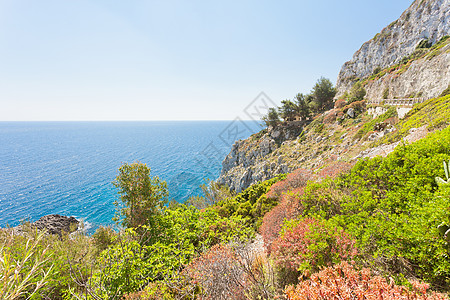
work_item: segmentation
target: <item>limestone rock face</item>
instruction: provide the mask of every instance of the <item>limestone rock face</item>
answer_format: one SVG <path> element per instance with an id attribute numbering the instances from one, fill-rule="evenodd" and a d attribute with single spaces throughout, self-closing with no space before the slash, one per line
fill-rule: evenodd
<path id="1" fill-rule="evenodd" d="M 450 42 L 439 50 L 439 54 L 430 59 L 427 57 L 414 61 L 408 69 L 400 74 L 387 74 L 375 81 L 371 81 L 365 86 L 367 99 L 382 99 L 384 91 L 388 90 L 388 98 L 392 98 L 397 97 L 401 98 L 414 96 L 420 93 L 420 97 L 430 98 L 439 96 L 450 84 Z"/>
<path id="2" fill-rule="evenodd" d="M 272 178 L 277 175 L 291 171 L 289 167 L 284 163 L 281 156 L 274 160 L 272 156 L 274 152 L 286 141 L 296 139 L 302 132 L 302 124 L 293 122 L 275 127 L 269 127 L 265 133 L 260 137 L 251 137 L 245 140 L 237 141 L 232 147 L 231 151 L 226 157 L 222 163 L 222 169 L 221 174 L 217 182 L 229 186 L 231 190 L 239 192 L 245 189 L 254 183 Z M 273 159 L 267 160 L 268 155 Z"/>
<path id="3" fill-rule="evenodd" d="M 434 44 L 442 37 L 450 34 L 450 0 L 416 0 L 398 19 L 385 28 L 371 40 L 363 44 L 361 48 L 353 55 L 352 59 L 343 65 L 337 79 L 337 97 L 341 96 L 344 92 L 350 89 L 353 84 L 355 79 L 367 77 L 373 73 L 376 68 L 384 68 L 396 64 L 404 57 L 412 53 L 420 42 L 425 39 Z M 411 81 L 415 79 L 409 77 Z"/>

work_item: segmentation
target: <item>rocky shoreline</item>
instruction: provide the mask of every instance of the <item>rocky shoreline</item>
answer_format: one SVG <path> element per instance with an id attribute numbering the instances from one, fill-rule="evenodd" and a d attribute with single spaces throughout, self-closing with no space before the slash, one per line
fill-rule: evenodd
<path id="1" fill-rule="evenodd" d="M 80 225 L 80 221 L 78 221 L 74 216 L 69 217 L 56 214 L 47 215 L 42 217 L 38 220 L 34 222 L 30 223 L 26 223 L 23 225 L 16 226 L 11 228 L 15 233 L 19 234 L 24 231 L 24 226 L 29 226 L 34 229 L 41 230 L 46 230 L 48 234 L 55 234 L 60 236 L 64 233 L 70 233 L 74 232 L 78 230 Z"/>

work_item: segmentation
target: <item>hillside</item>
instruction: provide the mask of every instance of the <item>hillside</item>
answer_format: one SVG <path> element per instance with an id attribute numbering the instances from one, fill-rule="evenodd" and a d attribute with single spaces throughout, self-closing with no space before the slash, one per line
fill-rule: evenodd
<path id="1" fill-rule="evenodd" d="M 437 97 L 450 87 L 450 25 L 450 0 L 416 0 L 399 18 L 362 46 L 353 56 L 352 60 L 344 64 L 338 76 L 335 99 L 346 99 L 356 83 L 360 84 L 364 91 L 366 101 L 401 98 L 422 97 L 426 99 Z M 237 142 L 224 160 L 221 174 L 217 182 L 228 186 L 235 191 L 240 191 L 257 182 L 271 178 L 278 174 L 289 172 L 301 167 L 316 170 L 336 160 L 352 164 L 354 159 L 361 152 L 372 146 L 374 140 L 397 130 L 398 119 L 396 113 L 391 113 L 386 124 L 382 126 L 383 130 L 373 128 L 375 124 L 385 121 L 380 119 L 375 122 L 366 112 L 365 101 L 353 107 L 348 106 L 336 108 L 315 117 L 313 121 L 305 123 L 287 122 L 275 128 L 271 126 L 246 140 Z M 364 128 L 365 133 L 372 132 L 370 136 L 363 136 L 360 128 Z M 346 114 L 350 108 L 357 113 Z"/>
<path id="2" fill-rule="evenodd" d="M 102 299 L 115 300 L 180 299 L 268 299 L 342 299 L 347 300 L 384 299 L 449 300 L 450 289 L 450 110 L 448 14 L 449 0 L 416 0 L 399 19 L 362 47 L 354 56 L 353 63 L 345 63 L 338 79 L 337 92 L 328 79 L 320 78 L 309 94 L 298 93 L 293 100 L 282 100 L 283 107 L 269 109 L 263 120 L 268 127 L 244 140 L 237 141 L 223 162 L 223 168 L 219 179 L 202 186 L 205 195 L 190 198 L 186 203 L 170 201 L 166 182 L 152 175 L 149 166 L 139 162 L 123 164 L 112 184 L 117 188 L 116 213 L 114 220 L 120 228 L 101 227 L 91 236 L 81 233 L 69 234 L 62 228 L 52 235 L 35 224 L 23 224 L 19 230 L 0 229 L 0 299 Z M 406 96 L 416 97 L 413 105 L 395 98 Z"/>

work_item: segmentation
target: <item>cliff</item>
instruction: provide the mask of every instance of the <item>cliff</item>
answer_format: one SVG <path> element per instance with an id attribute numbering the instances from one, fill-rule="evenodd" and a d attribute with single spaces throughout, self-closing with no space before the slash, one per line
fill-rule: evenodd
<path id="1" fill-rule="evenodd" d="M 450 38 L 447 35 L 430 48 L 417 49 L 400 64 L 395 65 L 379 72 L 365 80 L 366 98 L 370 99 L 423 97 L 430 98 L 440 95 L 450 84 Z"/>
<path id="2" fill-rule="evenodd" d="M 218 182 L 227 185 L 233 190 L 239 192 L 256 182 L 272 178 L 278 174 L 290 172 L 298 168 L 305 168 L 318 172 L 328 166 L 338 163 L 353 163 L 357 158 L 367 156 L 371 153 L 387 153 L 391 146 L 377 145 L 377 141 L 391 135 L 395 136 L 395 140 L 390 140 L 391 145 L 398 140 L 399 132 L 404 137 L 415 132 L 411 126 L 397 126 L 398 119 L 395 112 L 375 119 L 364 113 L 364 105 L 358 108 L 350 106 L 334 109 L 315 117 L 314 121 L 309 124 L 281 124 L 274 128 L 270 127 L 244 141 L 236 142 L 222 164 L 223 166 Z M 360 81 L 367 92 L 366 99 L 373 99 L 413 97 L 423 97 L 428 98 L 437 97 L 450 86 L 450 4 L 450 0 L 416 0 L 398 19 L 385 28 L 371 40 L 363 44 L 350 61 L 346 62 L 342 67 L 337 80 L 337 98 L 348 92 L 355 82 Z M 418 130 L 410 139 L 415 139 L 419 131 L 424 136 L 427 130 Z M 426 124 L 416 124 L 415 129 Z"/>
<path id="3" fill-rule="evenodd" d="M 373 38 L 367 42 L 353 55 L 352 59 L 344 64 L 341 69 L 337 79 L 337 97 L 339 97 L 352 87 L 355 81 L 370 76 L 377 69 L 382 69 L 394 65 L 399 62 L 405 57 L 413 53 L 419 43 L 426 39 L 430 44 L 434 44 L 444 36 L 450 34 L 450 0 L 416 0 L 398 19 L 385 28 Z M 403 76 L 404 80 L 398 80 L 398 82 L 405 86 L 414 81 L 415 76 Z M 435 66 L 425 65 L 422 67 L 432 71 Z M 414 74 L 418 74 L 419 70 L 410 69 Z M 433 71 L 429 72 L 434 76 Z"/>

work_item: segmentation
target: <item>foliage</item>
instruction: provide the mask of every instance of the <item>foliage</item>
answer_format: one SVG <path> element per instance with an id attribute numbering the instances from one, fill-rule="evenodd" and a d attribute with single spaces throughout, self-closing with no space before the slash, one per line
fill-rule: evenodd
<path id="1" fill-rule="evenodd" d="M 388 99 L 389 95 L 389 87 L 386 87 L 383 91 L 383 96 L 382 94 L 383 99 Z"/>
<path id="2" fill-rule="evenodd" d="M 366 91 L 363 85 L 360 81 L 359 81 L 355 83 L 350 90 L 349 97 L 347 100 L 348 103 L 353 103 L 351 102 L 359 101 L 363 100 L 366 94 Z"/>
<path id="3" fill-rule="evenodd" d="M 298 93 L 295 97 L 296 111 L 297 115 L 302 119 L 305 119 L 309 117 L 310 115 L 310 111 L 308 99 L 308 95 L 305 95 L 301 93 Z"/>
<path id="4" fill-rule="evenodd" d="M 89 241 L 89 237 L 82 234 L 77 234 L 70 237 L 66 235 L 47 235 L 44 231 L 38 232 L 27 224 L 23 224 L 19 233 L 15 233 L 13 229 L 0 230 L 0 269 L 1 273 L 0 288 L 0 294 L 3 290 L 2 299 L 7 298 L 8 293 L 20 291 L 21 297 L 33 299 L 63 299 L 69 290 L 76 287 L 71 275 L 73 270 L 84 277 L 95 269 L 95 252 Z M 10 290 L 5 295 L 6 284 Z M 10 272 L 14 272 L 13 278 L 10 277 Z"/>
<path id="5" fill-rule="evenodd" d="M 44 236 L 45 232 L 37 233 L 32 237 L 27 239 L 16 238 L 13 233 L 6 233 L 0 246 L 0 298 L 6 300 L 11 300 L 18 299 L 25 296 L 29 298 L 38 294 L 48 282 L 50 272 L 52 272 L 53 266 L 46 265 L 50 258 L 48 254 L 48 248 L 40 248 L 39 245 Z M 21 246 L 20 242 L 25 242 Z"/>
<path id="6" fill-rule="evenodd" d="M 270 186 L 270 188 L 266 196 L 271 199 L 280 199 L 283 193 L 306 185 L 306 182 L 311 179 L 313 175 L 310 170 L 300 168 L 295 170 L 289 174 L 282 180 L 277 181 L 277 182 Z"/>
<path id="7" fill-rule="evenodd" d="M 396 117 L 397 116 L 397 112 L 395 107 L 389 107 L 387 111 L 385 113 L 370 121 L 365 123 L 358 131 L 353 138 L 354 139 L 360 139 L 367 135 L 368 132 L 373 130 L 375 125 L 384 121 L 390 118 Z"/>
<path id="8" fill-rule="evenodd" d="M 152 222 L 153 216 L 157 214 L 167 200 L 168 194 L 166 182 L 160 180 L 157 176 L 151 177 L 150 174 L 151 169 L 142 163 L 136 162 L 131 164 L 125 163 L 119 169 L 119 173 L 113 183 L 118 190 L 121 202 L 115 201 L 114 203 L 117 209 L 116 217 L 116 221 L 122 220 L 122 226 L 129 228 L 135 228 Z"/>
<path id="9" fill-rule="evenodd" d="M 432 44 L 428 39 L 424 39 L 422 40 L 417 44 L 416 49 L 430 48 L 432 45 Z"/>
<path id="10" fill-rule="evenodd" d="M 190 279 L 192 283 L 199 286 L 201 298 L 210 299 L 245 299 L 244 282 L 244 273 L 239 264 L 238 259 L 234 252 L 229 246 L 221 245 L 216 245 L 208 251 L 191 262 L 184 271 Z"/>
<path id="11" fill-rule="evenodd" d="M 436 293 L 427 294 L 429 286 L 415 281 L 411 282 L 413 290 L 410 290 L 403 286 L 396 285 L 379 276 L 373 276 L 369 269 L 356 270 L 352 265 L 346 262 L 343 262 L 332 267 L 328 267 L 312 275 L 310 279 L 299 283 L 296 287 L 290 286 L 286 289 L 286 295 L 289 300 L 312 299 L 356 299 L 360 300 L 365 299 L 384 299 L 388 300 L 407 299 L 424 299 L 449 299 L 445 295 Z"/>
<path id="12" fill-rule="evenodd" d="M 203 193 L 203 196 L 198 196 L 190 197 L 186 202 L 186 204 L 191 205 L 199 209 L 204 209 L 208 207 L 212 206 L 218 202 L 223 201 L 227 199 L 235 196 L 235 193 L 226 186 L 218 184 L 218 183 L 211 180 L 206 180 L 206 183 L 202 184 L 200 187 Z"/>
<path id="13" fill-rule="evenodd" d="M 399 140 L 409 134 L 410 129 L 425 126 L 430 130 L 432 130 L 447 127 L 450 123 L 450 95 L 448 95 L 443 97 L 430 99 L 420 104 L 414 106 L 412 110 L 408 112 L 407 116 L 396 125 L 397 130 L 390 135 L 379 140 L 377 144 L 386 143 L 391 143 Z"/>
<path id="14" fill-rule="evenodd" d="M 337 114 L 339 110 L 335 109 L 331 109 L 328 113 L 327 112 L 323 119 L 323 123 L 326 124 L 331 124 L 335 122 L 337 117 Z"/>
<path id="15" fill-rule="evenodd" d="M 277 200 L 266 196 L 266 194 L 269 190 L 271 186 L 281 180 L 285 179 L 286 175 L 282 174 L 271 179 L 261 182 L 259 182 L 249 187 L 234 197 L 218 202 L 216 206 L 213 209 L 219 213 L 223 217 L 239 216 L 246 219 L 248 224 L 257 229 L 261 224 L 263 216 L 277 204 Z"/>
<path id="16" fill-rule="evenodd" d="M 372 73 L 374 75 L 375 75 L 381 72 L 382 70 L 383 69 L 379 66 L 378 66 L 376 67 L 375 67 Z"/>
<path id="17" fill-rule="evenodd" d="M 322 111 L 327 108 L 332 104 L 332 100 L 336 93 L 336 90 L 329 79 L 321 77 L 312 88 L 311 95 L 313 96 L 313 100 L 314 108 L 318 111 Z"/>
<path id="18" fill-rule="evenodd" d="M 297 107 L 295 103 L 290 100 L 284 100 L 280 102 L 282 103 L 282 105 L 279 109 L 279 112 L 282 118 L 286 121 L 293 121 L 295 118 L 297 111 Z"/>
<path id="19" fill-rule="evenodd" d="M 117 234 L 111 227 L 100 226 L 95 232 L 92 236 L 94 247 L 100 252 L 106 249 L 115 243 Z"/>
<path id="20" fill-rule="evenodd" d="M 339 99 L 335 101 L 335 105 L 333 106 L 337 109 L 340 109 L 344 107 L 347 103 L 345 99 Z"/>
<path id="21" fill-rule="evenodd" d="M 334 227 L 331 223 L 311 218 L 303 218 L 286 222 L 279 236 L 272 244 L 272 255 L 279 266 L 294 271 L 299 271 L 303 273 L 312 271 L 313 272 L 318 271 L 321 267 L 330 266 L 344 260 L 350 259 L 356 255 L 355 241 L 341 228 Z"/>
<path id="22" fill-rule="evenodd" d="M 450 171 L 450 159 L 447 164 L 444 159 L 443 164 L 443 166 L 445 173 L 446 180 L 445 180 L 440 177 L 439 176 L 435 177 L 435 180 L 438 185 L 445 185 L 450 184 L 450 175 L 449 177 Z"/>
<path id="23" fill-rule="evenodd" d="M 448 286 L 448 280 L 450 272 L 450 262 L 444 241 L 437 239 L 437 232 L 429 229 L 437 227 L 441 220 L 448 218 L 448 190 L 438 190 L 435 182 L 436 172 L 443 160 L 450 158 L 450 133 L 448 128 L 434 134 L 409 146 L 401 146 L 386 158 L 376 158 L 358 162 L 350 173 L 341 178 L 340 185 L 342 189 L 348 189 L 352 191 L 352 197 L 347 197 L 345 205 L 341 205 L 342 210 L 336 218 L 345 227 L 358 239 L 360 249 L 364 249 L 367 255 L 375 257 L 377 261 L 390 265 L 392 269 L 396 269 L 424 279 L 438 286 Z"/>
<path id="24" fill-rule="evenodd" d="M 262 119 L 265 122 L 266 126 L 275 126 L 280 123 L 280 117 L 278 112 L 276 108 L 269 108 L 267 115 L 263 116 Z"/>

